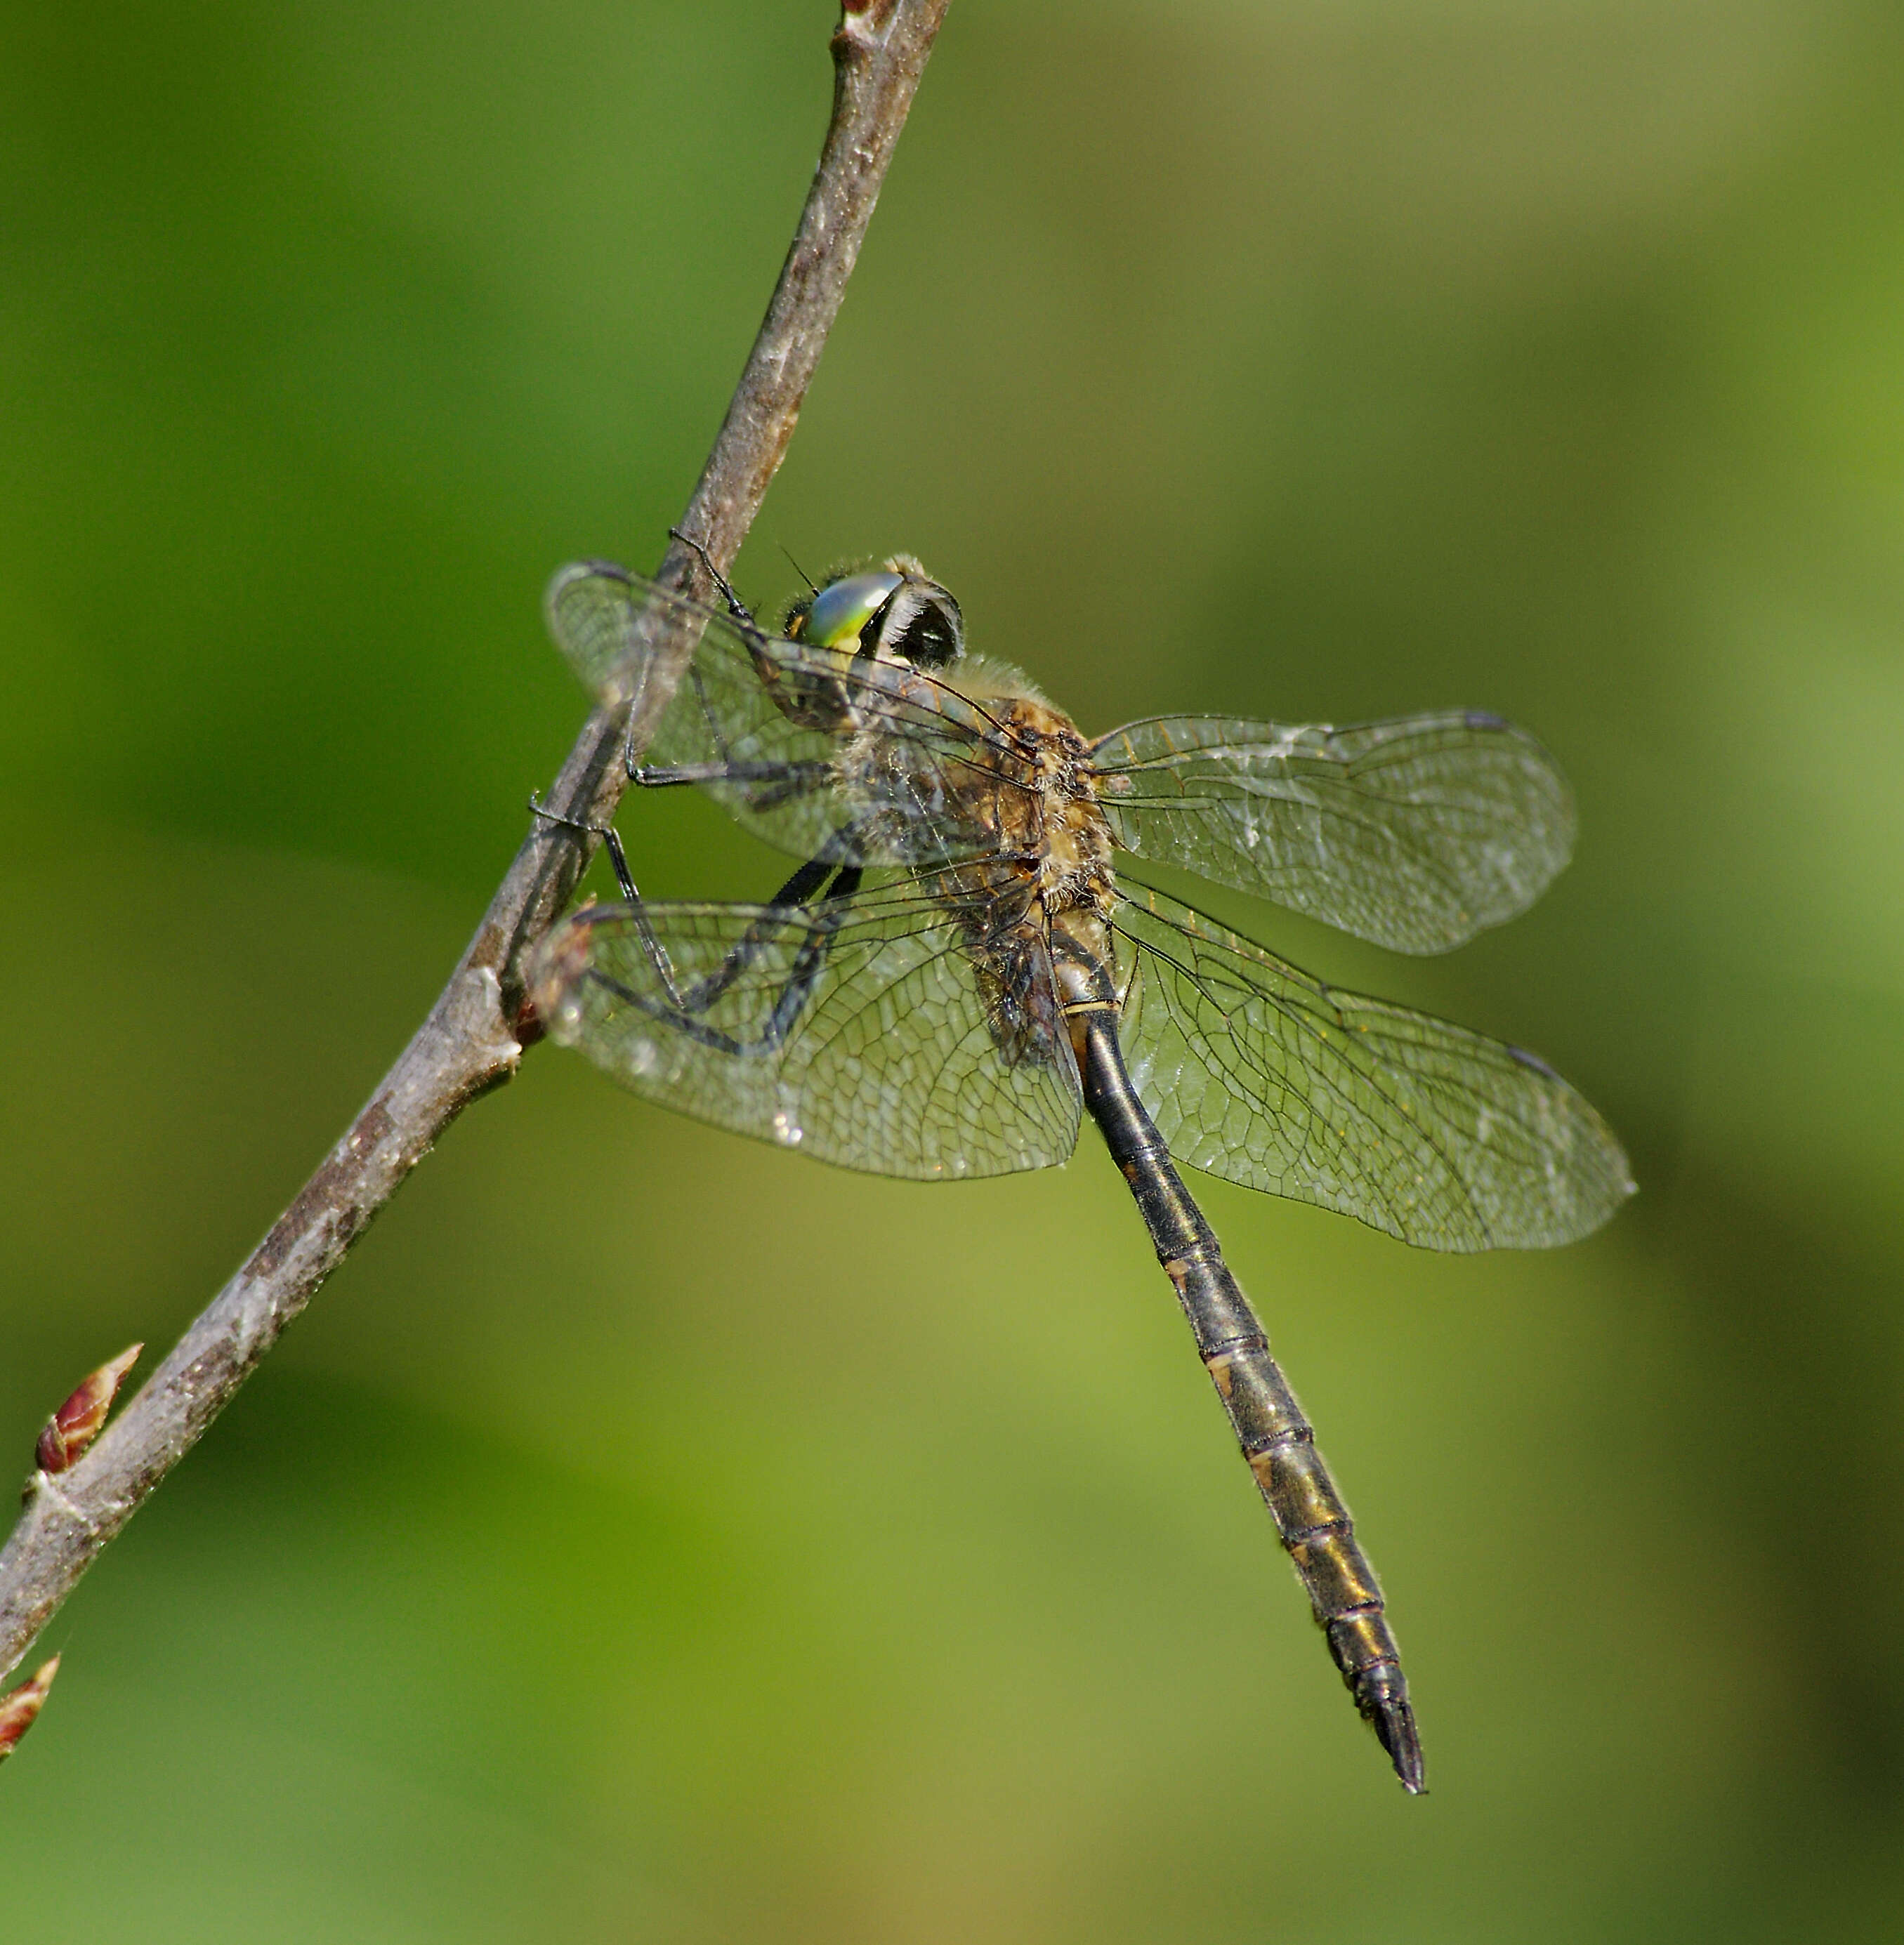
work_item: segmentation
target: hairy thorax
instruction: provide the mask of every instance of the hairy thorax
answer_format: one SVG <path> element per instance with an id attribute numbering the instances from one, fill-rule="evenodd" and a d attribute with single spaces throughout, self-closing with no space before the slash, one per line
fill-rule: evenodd
<path id="1" fill-rule="evenodd" d="M 939 881 L 962 926 L 995 1043 L 1010 1060 L 1058 1060 L 1071 1037 L 1064 1018 L 1066 1006 L 1109 993 L 1110 942 L 1107 920 L 1115 895 L 1110 828 L 1098 803 L 1089 747 L 1066 717 L 1037 697 L 1022 695 L 988 697 L 986 703 L 1016 747 L 1008 769 L 995 777 L 970 778 L 968 812 L 987 826 L 993 855 L 942 875 Z"/>

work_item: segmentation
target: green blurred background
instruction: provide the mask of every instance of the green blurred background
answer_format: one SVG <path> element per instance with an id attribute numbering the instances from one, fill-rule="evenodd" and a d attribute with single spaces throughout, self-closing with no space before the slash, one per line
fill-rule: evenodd
<path id="1" fill-rule="evenodd" d="M 1313 1413 L 1385 1577 L 1418 1694 L 1433 1794 L 1406 1799 L 1329 1669 L 1122 1185 L 1091 1137 L 1064 1172 L 944 1189 L 856 1179 L 662 1114 L 548 1049 L 456 1127 L 256 1380 L 51 1626 L 67 1662 L 46 1716 L 0 1780 L 0 1894 L 8 1934 L 203 1940 L 1890 1940 L 1904 1889 L 1901 1155 L 1904 1130 L 1904 26 L 1895 7 L 1823 0 L 1394 0 L 1187 5 L 956 0 L 795 445 L 738 572 L 761 601 L 838 556 L 909 546 L 959 590 L 977 641 L 1024 664 L 1091 730 L 1160 710 L 1346 719 L 1466 702 L 1534 726 L 1578 786 L 1579 859 L 1532 915 L 1446 961 L 1398 961 L 1239 900 L 1210 902 L 1306 964 L 1541 1048 L 1621 1130 L 1644 1191 L 1604 1235 L 1554 1255 L 1447 1260 L 1218 1183 L 1206 1204 Z M 653 564 L 697 473 L 790 234 L 829 101 L 826 0 L 388 7 L 205 2 L 7 8 L 0 28 L 0 787 L 13 1028 L 0 1103 L 0 1448 L 23 1473 L 36 1427 L 79 1373 L 135 1337 L 167 1344 L 242 1258 L 371 1089 L 452 966 L 583 711 L 538 618 L 552 568 L 585 553 Z M 630 803 L 622 828 L 653 892 L 758 895 L 782 874 L 699 801 Z"/>

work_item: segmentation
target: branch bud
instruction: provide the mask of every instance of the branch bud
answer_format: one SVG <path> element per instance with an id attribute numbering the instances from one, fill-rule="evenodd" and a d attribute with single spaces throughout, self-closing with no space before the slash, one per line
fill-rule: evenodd
<path id="1" fill-rule="evenodd" d="M 29 1680 L 0 1697 L 0 1762 L 9 1755 L 38 1716 L 59 1667 L 60 1657 L 57 1655 L 43 1664 Z"/>
<path id="2" fill-rule="evenodd" d="M 143 1344 L 134 1344 L 115 1359 L 90 1374 L 60 1407 L 42 1432 L 36 1446 L 36 1461 L 41 1470 L 51 1474 L 63 1472 L 77 1462 L 102 1429 L 122 1379 L 143 1351 Z"/>

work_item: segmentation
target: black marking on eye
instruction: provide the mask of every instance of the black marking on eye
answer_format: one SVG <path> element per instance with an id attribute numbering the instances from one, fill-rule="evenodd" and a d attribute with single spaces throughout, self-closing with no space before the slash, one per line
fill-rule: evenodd
<path id="1" fill-rule="evenodd" d="M 917 666 L 927 668 L 943 666 L 955 658 L 958 648 L 957 639 L 945 618 L 934 608 L 927 607 L 909 627 L 897 646 L 899 653 Z"/>
<path id="2" fill-rule="evenodd" d="M 933 586 L 928 592 L 915 586 L 902 589 L 887 606 L 892 611 L 885 639 L 890 651 L 921 669 L 940 668 L 956 660 L 963 652 L 962 622 L 956 602 L 947 591 Z"/>
<path id="3" fill-rule="evenodd" d="M 888 595 L 863 625 L 856 638 L 859 646 L 856 654 L 861 658 L 875 658 L 886 643 L 887 630 L 894 612 L 894 605 L 903 592 L 903 587 Z"/>

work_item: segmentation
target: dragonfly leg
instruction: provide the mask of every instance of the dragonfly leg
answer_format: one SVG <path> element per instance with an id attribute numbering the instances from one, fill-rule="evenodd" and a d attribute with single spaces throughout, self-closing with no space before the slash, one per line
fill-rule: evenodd
<path id="1" fill-rule="evenodd" d="M 774 786 L 752 800 L 750 808 L 773 808 L 833 783 L 835 775 L 835 764 L 825 759 L 801 763 L 765 761 L 735 763 L 723 760 L 707 763 L 666 766 L 638 765 L 628 772 L 631 781 L 644 788 L 662 788 L 687 784 L 703 784 L 732 783 Z"/>
<path id="2" fill-rule="evenodd" d="M 730 749 L 718 714 L 709 697 L 702 670 L 697 663 L 690 662 L 687 678 L 696 698 L 710 741 L 722 764 L 731 761 Z M 629 766 L 629 775 L 634 775 L 634 768 Z M 632 755 L 631 747 L 628 754 Z"/>
<path id="3" fill-rule="evenodd" d="M 691 550 L 696 555 L 758 654 L 764 634 L 751 612 L 740 600 L 731 584 L 715 566 L 704 544 L 676 527 L 669 529 L 670 536 Z M 717 717 L 708 697 L 699 669 L 690 663 L 686 677 L 695 694 L 711 740 L 724 763 L 728 756 L 726 743 Z M 650 781 L 641 776 L 633 743 L 634 724 L 631 718 L 624 747 L 624 766 L 630 778 L 637 781 Z M 676 781 L 670 778 L 653 781 Z"/>
<path id="4" fill-rule="evenodd" d="M 702 672 L 697 664 L 690 662 L 685 678 L 695 698 L 708 738 L 717 754 L 717 764 L 708 767 L 717 775 L 730 766 L 729 747 L 718 715 L 709 698 Z M 670 773 L 665 766 L 646 766 L 640 763 L 634 747 L 634 717 L 631 714 L 624 736 L 623 764 L 625 772 L 631 781 L 648 785 L 708 779 Z"/>
<path id="5" fill-rule="evenodd" d="M 668 999 L 664 1007 L 594 967 L 588 974 L 624 1000 L 704 1043 L 736 1054 L 767 1053 L 782 1043 L 812 995 L 836 934 L 864 876 L 861 866 L 843 862 L 861 848 L 866 834 L 859 824 L 847 824 L 835 831 L 814 855 L 798 867 L 774 894 L 761 916 L 727 951 L 719 966 L 689 985 L 680 983 L 664 946 L 653 930 L 613 833 L 603 834 L 613 843 L 618 874 L 643 949 Z M 768 946 L 800 919 L 824 891 L 829 910 L 811 920 L 811 927 L 759 1035 L 745 1041 L 706 1025 L 704 1016 Z M 574 822 L 538 809 L 538 814 L 558 822 Z"/>
<path id="6" fill-rule="evenodd" d="M 802 908 L 816 899 L 831 877 L 834 881 L 830 896 L 841 899 L 857 889 L 861 873 L 856 867 L 842 869 L 823 851 L 799 867 L 768 902 L 770 915 L 755 923 L 729 951 L 719 968 L 696 983 L 678 1001 L 683 1014 L 704 1014 L 767 945 L 798 917 Z"/>
<path id="7" fill-rule="evenodd" d="M 765 689 L 788 719 L 809 727 L 834 728 L 847 713 L 848 699 L 837 683 L 819 679 L 811 670 L 804 672 L 805 686 L 795 692 L 768 649 L 770 632 L 763 627 L 714 563 L 702 542 L 677 528 L 670 529 L 671 537 L 693 550 L 721 593 L 748 646 Z M 718 723 L 702 690 L 699 674 L 690 665 L 690 676 L 700 698 L 702 712 L 716 747 L 725 752 Z M 631 746 L 627 754 L 630 775 L 635 772 Z"/>
<path id="8" fill-rule="evenodd" d="M 543 821 L 601 837 L 607 851 L 623 900 L 631 912 L 646 953 L 658 978 L 677 1006 L 684 1001 L 671 960 L 647 920 L 642 899 L 631 873 L 622 842 L 612 825 L 596 825 L 545 808 L 532 794 L 529 804 L 533 815 Z"/>
<path id="9" fill-rule="evenodd" d="M 788 719 L 809 727 L 834 728 L 844 719 L 847 710 L 847 698 L 836 682 L 819 678 L 810 670 L 804 673 L 805 686 L 795 692 L 768 649 L 770 632 L 764 628 L 714 564 L 703 544 L 677 529 L 670 529 L 671 536 L 694 552 L 721 595 L 748 646 L 765 690 Z M 726 749 L 717 718 L 706 698 L 698 670 L 690 664 L 690 672 L 712 741 L 724 757 Z M 631 747 L 628 753 L 629 774 L 635 774 Z"/>
<path id="10" fill-rule="evenodd" d="M 752 614 L 741 601 L 729 581 L 714 563 L 704 544 L 677 528 L 670 527 L 669 536 L 693 551 L 736 619 L 751 630 L 758 627 Z"/>
<path id="11" fill-rule="evenodd" d="M 719 967 L 684 991 L 671 992 L 671 1004 L 662 1004 L 592 965 L 586 975 L 622 1001 L 700 1043 L 721 1053 L 739 1057 L 758 1057 L 771 1053 L 784 1043 L 816 989 L 835 935 L 850 911 L 850 899 L 863 876 L 859 866 L 838 867 L 819 858 L 801 868 L 783 887 L 779 898 L 728 951 Z M 777 996 L 756 1033 L 746 1038 L 711 1026 L 703 1016 L 773 940 L 804 920 L 807 933 Z M 815 911 L 808 902 L 830 876 L 829 894 Z"/>
<path id="12" fill-rule="evenodd" d="M 538 793 L 532 793 L 528 803 L 532 815 L 542 822 L 602 838 L 625 902 L 632 905 L 640 903 L 640 895 L 630 873 L 625 852 L 618 834 L 611 825 L 592 824 L 563 812 L 551 810 L 541 803 Z"/>

